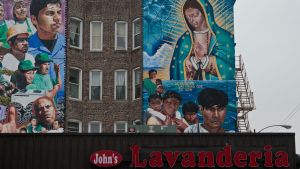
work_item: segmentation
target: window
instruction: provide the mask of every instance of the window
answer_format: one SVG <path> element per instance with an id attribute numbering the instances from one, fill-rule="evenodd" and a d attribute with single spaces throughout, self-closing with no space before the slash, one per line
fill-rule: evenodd
<path id="1" fill-rule="evenodd" d="M 140 68 L 137 68 L 133 70 L 133 99 L 141 98 L 141 72 Z"/>
<path id="2" fill-rule="evenodd" d="M 93 51 L 102 51 L 103 43 L 103 23 L 100 21 L 94 21 L 90 22 L 90 50 Z"/>
<path id="3" fill-rule="evenodd" d="M 68 120 L 68 133 L 81 133 L 82 131 L 82 122 L 78 120 L 70 120 L 72 119 Z"/>
<path id="4" fill-rule="evenodd" d="M 90 123 L 89 121 L 88 128 L 88 132 L 91 133 L 101 133 L 102 131 L 102 123 L 98 121 L 91 121 Z"/>
<path id="5" fill-rule="evenodd" d="M 114 133 L 126 133 L 127 131 L 127 122 L 125 121 L 118 121 L 114 123 Z"/>
<path id="6" fill-rule="evenodd" d="M 115 73 L 115 81 L 114 85 L 115 84 L 114 88 L 115 92 L 114 97 L 115 100 L 126 100 L 127 98 L 127 71 L 125 70 L 116 70 Z"/>
<path id="7" fill-rule="evenodd" d="M 70 46 L 75 48 L 82 49 L 82 22 L 81 20 L 77 18 L 71 17 L 70 20 Z"/>
<path id="8" fill-rule="evenodd" d="M 127 22 L 123 21 L 117 21 L 115 24 L 115 50 L 127 50 Z"/>
<path id="9" fill-rule="evenodd" d="M 70 68 L 69 75 L 70 73 L 69 78 L 70 94 L 70 98 L 78 99 L 81 100 L 82 86 L 82 71 L 80 69 L 76 68 Z"/>
<path id="10" fill-rule="evenodd" d="M 99 70 L 93 70 L 91 71 L 90 72 L 89 92 L 89 99 L 92 100 L 101 100 L 102 98 L 102 72 Z"/>
<path id="11" fill-rule="evenodd" d="M 140 47 L 141 45 L 141 30 L 140 19 L 138 18 L 134 20 L 133 23 L 133 32 L 132 34 L 133 38 L 132 36 L 133 42 L 132 41 L 133 46 L 133 49 L 136 49 Z"/>

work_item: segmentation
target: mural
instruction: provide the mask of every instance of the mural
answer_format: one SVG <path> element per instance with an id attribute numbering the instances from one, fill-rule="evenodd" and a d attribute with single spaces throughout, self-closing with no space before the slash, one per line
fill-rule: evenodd
<path id="1" fill-rule="evenodd" d="M 59 133 L 63 132 L 65 97 L 65 85 L 64 81 L 65 69 L 65 8 L 66 4 L 65 0 L 8 0 L 0 2 L 0 84 L 0 133 Z"/>
<path id="2" fill-rule="evenodd" d="M 177 132 L 196 132 L 196 130 L 208 132 L 231 132 L 236 130 L 236 124 L 237 112 L 236 107 L 235 68 L 235 49 L 233 19 L 233 7 L 235 0 L 223 1 L 219 0 L 146 0 L 143 3 L 143 37 L 144 45 L 143 58 L 144 70 L 143 75 L 144 79 L 143 83 L 144 87 L 143 89 L 144 123 L 150 125 L 177 125 Z M 209 124 L 207 118 L 204 114 L 210 110 L 220 112 L 216 115 L 223 115 L 224 119 L 215 117 L 209 121 L 215 121 L 215 124 Z M 152 98 L 162 105 L 160 111 L 155 111 L 149 110 Z M 168 98 L 172 98 L 170 104 L 178 110 L 173 111 L 172 115 L 166 115 L 168 107 L 165 102 Z M 189 110 L 192 106 L 194 114 L 184 117 L 183 106 Z M 211 97 L 211 103 L 205 106 L 204 101 Z M 215 131 L 212 127 L 208 130 L 208 125 L 215 126 L 221 131 Z M 198 121 L 192 124 L 189 120 L 191 116 Z M 158 112 L 159 116 L 164 115 L 159 118 L 152 113 Z M 191 128 L 195 123 L 199 124 L 197 128 Z M 206 98 L 201 102 L 200 95 Z M 157 101 L 162 98 L 161 102 Z"/>

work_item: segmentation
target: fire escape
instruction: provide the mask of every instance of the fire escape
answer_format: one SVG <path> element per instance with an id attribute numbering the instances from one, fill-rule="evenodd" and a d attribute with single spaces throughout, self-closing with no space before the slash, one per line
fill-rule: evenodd
<path id="1" fill-rule="evenodd" d="M 244 64 L 242 57 L 241 55 L 236 57 L 236 84 L 238 101 L 238 105 L 237 110 L 238 114 L 237 125 L 239 132 L 251 132 L 250 124 L 248 118 L 248 113 L 253 110 L 255 109 L 253 94 L 251 91 Z"/>

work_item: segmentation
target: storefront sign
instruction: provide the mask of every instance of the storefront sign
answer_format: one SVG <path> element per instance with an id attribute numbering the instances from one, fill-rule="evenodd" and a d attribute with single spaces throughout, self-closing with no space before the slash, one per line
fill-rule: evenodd
<path id="1" fill-rule="evenodd" d="M 94 152 L 90 157 L 90 162 L 95 165 L 101 167 L 112 167 L 117 165 L 122 162 L 122 155 L 119 153 L 115 151 L 109 150 L 102 150 L 100 151 Z"/>

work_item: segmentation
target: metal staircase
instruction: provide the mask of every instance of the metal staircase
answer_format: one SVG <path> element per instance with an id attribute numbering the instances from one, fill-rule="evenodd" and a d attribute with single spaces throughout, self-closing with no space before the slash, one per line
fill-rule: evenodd
<path id="1" fill-rule="evenodd" d="M 253 110 L 255 109 L 254 99 L 253 94 L 251 91 L 244 64 L 243 60 L 241 55 L 237 56 L 236 57 L 236 85 L 237 91 L 238 103 L 237 107 L 238 115 L 237 124 L 239 132 L 251 132 L 250 125 L 248 118 L 248 113 Z"/>

